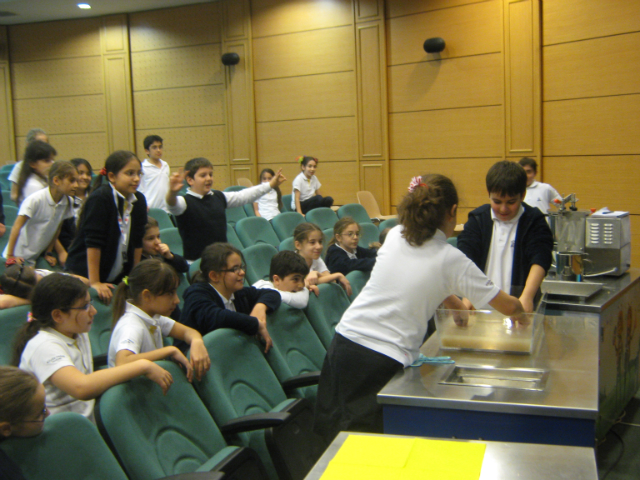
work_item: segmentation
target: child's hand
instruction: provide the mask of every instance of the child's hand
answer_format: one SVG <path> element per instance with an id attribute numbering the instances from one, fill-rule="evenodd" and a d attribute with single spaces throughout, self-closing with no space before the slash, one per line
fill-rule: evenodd
<path id="1" fill-rule="evenodd" d="M 24 264 L 25 261 L 23 257 L 16 257 L 13 255 L 7 255 L 7 260 L 9 259 L 13 259 L 18 264 Z"/>
<path id="2" fill-rule="evenodd" d="M 167 244 L 161 243 L 156 248 L 157 252 L 160 254 L 164 257 L 170 260 L 174 257 L 170 250 L 169 246 Z"/>
<path id="3" fill-rule="evenodd" d="M 306 288 L 311 292 L 313 292 L 316 296 L 317 298 L 319 295 L 319 289 L 317 285 L 308 285 Z"/>
<path id="4" fill-rule="evenodd" d="M 352 296 L 352 291 L 350 283 L 342 273 L 341 275 L 338 279 L 338 282 L 342 285 L 346 292 L 348 296 Z"/>
<path id="5" fill-rule="evenodd" d="M 45 261 L 52 267 L 56 266 L 57 262 L 57 260 L 54 256 L 45 254 L 44 257 Z"/>
<path id="6" fill-rule="evenodd" d="M 260 321 L 259 319 L 258 335 L 266 345 L 264 351 L 265 355 L 271 348 L 273 344 L 272 340 L 266 326 L 266 321 Z"/>
<path id="7" fill-rule="evenodd" d="M 182 188 L 184 184 L 185 179 L 185 175 L 183 169 L 181 168 L 176 172 L 170 175 L 169 181 L 170 179 L 169 187 L 172 192 L 179 192 Z"/>
<path id="8" fill-rule="evenodd" d="M 165 396 L 170 387 L 173 382 L 172 376 L 169 372 L 153 362 L 149 361 L 149 364 L 147 372 L 145 376 L 160 386 Z"/>
<path id="9" fill-rule="evenodd" d="M 310 271 L 308 275 L 306 276 L 305 281 L 305 286 L 313 286 L 318 284 L 318 272 L 316 271 Z"/>
<path id="10" fill-rule="evenodd" d="M 381 246 L 381 243 L 379 242 L 372 242 L 369 244 L 369 248 L 378 250 Z"/>
<path id="11" fill-rule="evenodd" d="M 187 380 L 191 383 L 193 379 L 193 368 L 191 364 L 181 351 L 175 347 L 175 350 L 171 356 L 171 357 L 175 362 L 184 367 Z"/>
<path id="12" fill-rule="evenodd" d="M 116 287 L 112 284 L 98 282 L 89 285 L 96 290 L 100 299 L 105 305 L 109 305 L 111 301 L 113 295 L 112 290 Z"/>
<path id="13" fill-rule="evenodd" d="M 269 183 L 272 189 L 273 188 L 274 188 L 286 181 L 286 177 L 282 174 L 282 169 L 279 169 Z"/>
<path id="14" fill-rule="evenodd" d="M 195 339 L 191 342 L 190 349 L 191 364 L 195 373 L 196 378 L 199 382 L 209 369 L 211 365 L 210 357 L 202 339 Z"/>

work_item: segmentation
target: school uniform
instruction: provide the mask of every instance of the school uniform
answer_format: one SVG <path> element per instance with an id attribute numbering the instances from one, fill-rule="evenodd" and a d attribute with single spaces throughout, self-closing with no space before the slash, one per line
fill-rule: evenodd
<path id="1" fill-rule="evenodd" d="M 256 203 L 258 204 L 258 210 L 261 216 L 269 221 L 280 213 L 280 211 L 278 208 L 278 194 L 276 190 L 273 189 L 257 199 Z"/>
<path id="2" fill-rule="evenodd" d="M 144 174 L 141 179 L 138 191 L 144 194 L 146 199 L 148 208 L 160 208 L 166 210 L 166 198 L 169 188 L 170 167 L 167 162 L 160 159 L 160 167 L 157 166 L 148 159 L 145 159 L 142 163 L 142 169 Z"/>
<path id="3" fill-rule="evenodd" d="M 535 264 L 541 266 L 546 272 L 550 267 L 552 259 L 553 237 L 544 215 L 540 210 L 523 203 L 523 211 L 517 223 L 517 228 L 513 244 L 512 268 L 510 288 L 505 290 L 514 296 L 519 296 L 524 288 L 531 266 Z M 486 272 L 487 262 L 491 248 L 494 231 L 494 222 L 491 214 L 492 210 L 488 203 L 470 212 L 463 231 L 457 238 L 457 247 L 483 271 Z M 511 248 L 510 242 L 507 247 Z"/>
<path id="4" fill-rule="evenodd" d="M 22 202 L 17 216 L 25 216 L 29 217 L 21 230 L 14 248 L 14 256 L 24 258 L 27 266 L 33 266 L 38 258 L 52 242 L 62 222 L 66 219 L 72 218 L 74 214 L 73 203 L 70 197 L 64 195 L 57 204 L 54 200 L 48 188 L 37 191 Z M 7 259 L 8 244 L 3 251 L 3 256 Z"/>
<path id="5" fill-rule="evenodd" d="M 77 230 L 77 220 L 83 204 L 83 201 L 80 197 L 72 197 L 74 213 L 74 218 L 69 218 L 63 221 L 59 236 L 58 238 L 63 247 L 68 250 L 72 242 L 75 237 Z"/>
<path id="6" fill-rule="evenodd" d="M 51 328 L 43 328 L 27 343 L 20 359 L 19 368 L 32 373 L 37 377 L 38 381 L 44 385 L 46 394 L 46 405 L 52 414 L 63 412 L 76 412 L 88 418 L 94 422 L 94 408 L 95 400 L 79 400 L 62 391 L 51 382 L 51 376 L 61 368 L 69 366 L 76 367 L 82 374 L 89 374 L 93 372 L 92 351 L 88 333 L 77 334 L 75 338 L 71 338 Z"/>
<path id="7" fill-rule="evenodd" d="M 403 226 L 399 225 L 391 230 L 380 250 L 369 280 L 359 295 L 345 312 L 336 328 L 336 333 L 324 363 L 319 384 L 314 429 L 330 442 L 340 430 L 382 432 L 382 411 L 376 400 L 377 393 L 393 375 L 416 360 L 426 335 L 428 322 L 442 302 L 452 294 L 468 297 L 475 303 L 482 304 L 491 301 L 500 291 L 462 252 L 447 243 L 445 234 L 438 229 L 432 238 L 420 246 L 411 246 L 402 236 Z"/>
<path id="8" fill-rule="evenodd" d="M 303 309 L 307 307 L 309 299 L 309 291 L 306 287 L 297 292 L 289 292 L 278 290 L 271 281 L 265 280 L 259 280 L 252 285 L 258 289 L 271 289 L 275 291 L 280 295 L 282 302 L 294 308 Z"/>
<path id="9" fill-rule="evenodd" d="M 534 181 L 531 185 L 527 187 L 524 203 L 533 207 L 539 208 L 544 214 L 548 214 L 549 210 L 549 204 L 552 203 L 555 199 L 562 200 L 562 198 L 556 190 L 550 185 L 545 183 Z"/>
<path id="10" fill-rule="evenodd" d="M 189 264 L 185 258 L 172 252 L 173 258 L 169 259 L 161 255 L 148 255 L 143 253 L 141 258 L 142 260 L 153 259 L 157 259 L 162 261 L 168 264 L 174 268 L 178 273 L 187 273 L 189 269 Z"/>
<path id="11" fill-rule="evenodd" d="M 377 250 L 365 248 L 357 246 L 356 251 L 353 253 L 348 252 L 339 245 L 334 244 L 328 247 L 325 259 L 326 265 L 331 273 L 341 273 L 345 275 L 355 270 L 366 272 L 370 272 L 375 264 L 376 260 Z"/>
<path id="12" fill-rule="evenodd" d="M 133 267 L 134 250 L 141 247 L 147 221 L 147 207 L 144 195 L 139 192 L 131 195 L 126 199 L 109 184 L 100 187 L 87 198 L 76 236 L 69 250 L 65 270 L 88 278 L 87 253 L 87 248 L 97 248 L 101 250 L 99 270 L 101 282 L 114 282 L 131 271 Z"/>
<path id="13" fill-rule="evenodd" d="M 237 192 L 223 192 L 215 190 L 210 191 L 204 196 L 196 193 L 188 189 L 185 196 L 177 196 L 175 206 L 167 205 L 167 210 L 175 216 L 179 232 L 183 242 L 183 252 L 186 259 L 190 261 L 194 261 L 200 258 L 203 250 L 210 244 L 227 241 L 226 231 L 227 227 L 225 209 L 237 207 L 254 201 L 271 189 L 270 184 L 264 183 L 259 185 L 241 190 Z"/>
<path id="14" fill-rule="evenodd" d="M 47 180 L 34 173 L 32 173 L 27 179 L 23 187 L 22 192 L 19 198 L 19 202 L 21 202 L 29 196 L 39 191 L 48 187 L 48 183 Z"/>
<path id="15" fill-rule="evenodd" d="M 321 273 L 329 270 L 323 259 L 320 256 L 318 259 L 314 259 L 310 267 L 310 271 L 315 271 Z"/>
<path id="16" fill-rule="evenodd" d="M 144 353 L 159 349 L 163 347 L 163 337 L 168 337 L 176 322 L 170 318 L 159 315 L 150 316 L 145 312 L 136 306 L 127 301 L 125 304 L 125 313 L 118 321 L 115 326 L 112 333 L 108 351 L 108 366 L 113 368 L 116 364 L 116 359 L 117 353 L 121 350 L 128 350 L 135 354 Z"/>
<path id="17" fill-rule="evenodd" d="M 310 210 L 321 207 L 331 207 L 333 204 L 333 197 L 323 197 L 320 195 L 316 195 L 316 191 L 320 189 L 321 185 L 317 177 L 314 174 L 311 178 L 307 178 L 302 171 L 301 173 L 297 175 L 292 184 L 292 194 L 291 207 L 293 211 L 296 211 L 295 194 L 296 189 L 300 192 L 300 202 L 302 213 L 305 214 Z"/>
<path id="18" fill-rule="evenodd" d="M 221 328 L 231 328 L 239 330 L 249 335 L 257 335 L 259 323 L 257 319 L 249 315 L 257 303 L 266 304 L 268 313 L 277 309 L 282 301 L 278 292 L 270 289 L 259 289 L 252 287 L 245 287 L 238 291 L 234 292 L 230 299 L 225 298 L 209 283 L 202 282 L 191 285 L 183 294 L 184 304 L 180 322 L 200 332 L 203 336 L 212 331 Z M 185 342 L 179 341 L 175 345 L 182 350 L 186 350 L 188 346 Z"/>

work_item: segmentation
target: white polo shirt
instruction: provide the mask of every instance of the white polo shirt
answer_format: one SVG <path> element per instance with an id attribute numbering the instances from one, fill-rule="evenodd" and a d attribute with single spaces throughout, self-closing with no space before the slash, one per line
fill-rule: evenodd
<path id="1" fill-rule="evenodd" d="M 23 160 L 19 160 L 14 166 L 11 171 L 8 177 L 8 180 L 13 183 L 18 183 L 20 172 L 21 169 L 23 164 Z"/>
<path id="2" fill-rule="evenodd" d="M 65 219 L 74 217 L 74 211 L 73 200 L 67 196 L 63 196 L 57 205 L 51 195 L 49 188 L 40 190 L 25 198 L 20 207 L 18 214 L 30 217 L 19 233 L 14 250 L 14 255 L 25 259 L 26 264 L 30 266 L 34 265 L 37 259 L 51 243 L 60 225 Z M 3 256 L 7 258 L 8 244 L 3 251 Z"/>
<path id="3" fill-rule="evenodd" d="M 158 167 L 146 158 L 142 163 L 142 167 L 144 174 L 137 190 L 144 194 L 146 199 L 148 208 L 161 208 L 166 210 L 167 208 L 165 199 L 169 189 L 170 167 L 166 162 L 160 159 L 161 166 Z"/>
<path id="4" fill-rule="evenodd" d="M 33 172 L 27 179 L 24 186 L 22 190 L 22 197 L 23 201 L 29 196 L 39 191 L 48 187 L 48 182 Z"/>
<path id="5" fill-rule="evenodd" d="M 118 320 L 112 333 L 108 353 L 108 366 L 113 368 L 116 364 L 116 354 L 121 350 L 128 350 L 136 354 L 149 352 L 163 347 L 163 338 L 169 335 L 175 323 L 173 319 L 159 315 L 155 315 L 151 317 L 138 307 L 128 302 L 125 303 L 125 314 Z"/>
<path id="6" fill-rule="evenodd" d="M 267 280 L 259 280 L 253 284 L 253 287 L 261 289 L 271 289 L 277 291 L 280 295 L 283 302 L 294 308 L 303 309 L 307 307 L 309 299 L 309 291 L 306 287 L 297 292 L 289 292 L 278 290 L 273 284 L 273 283 Z"/>
<path id="7" fill-rule="evenodd" d="M 539 208 L 545 215 L 549 213 L 549 204 L 553 202 L 556 199 L 562 200 L 562 199 L 558 192 L 549 184 L 548 184 L 535 181 L 527 188 L 524 202 L 531 206 Z"/>
<path id="8" fill-rule="evenodd" d="M 493 222 L 493 232 L 485 269 L 486 275 L 502 290 L 510 294 L 513 263 L 513 258 L 518 222 L 524 211 L 524 207 L 520 204 L 520 209 L 514 218 L 508 221 L 503 221 L 497 218 L 491 209 L 491 215 Z M 479 309 L 483 306 L 479 304 Z"/>
<path id="9" fill-rule="evenodd" d="M 280 213 L 278 207 L 278 198 L 277 191 L 273 189 L 271 190 L 259 198 L 256 203 L 258 204 L 258 210 L 261 216 L 269 221 Z"/>
<path id="10" fill-rule="evenodd" d="M 468 298 L 475 305 L 484 305 L 494 298 L 500 291 L 472 261 L 456 248 L 447 243 L 445 234 L 438 229 L 432 239 L 419 246 L 412 246 L 401 236 L 404 226 L 398 225 L 389 232 L 383 245 L 378 252 L 377 259 L 369 280 L 363 289 L 343 315 L 335 331 L 356 343 L 394 359 L 406 367 L 416 360 L 427 330 L 428 321 L 446 298 L 453 294 Z"/>
<path id="11" fill-rule="evenodd" d="M 52 414 L 63 412 L 76 412 L 94 421 L 94 400 L 83 401 L 72 397 L 57 387 L 50 381 L 50 377 L 62 367 L 73 366 L 85 375 L 93 372 L 92 351 L 88 333 L 77 334 L 75 339 L 66 336 L 52 328 L 43 328 L 27 344 L 22 354 L 19 368 L 33 373 L 44 386 L 46 394 L 46 405 Z"/>
<path id="12" fill-rule="evenodd" d="M 296 190 L 300 191 L 300 200 L 301 202 L 314 196 L 316 192 L 322 186 L 315 174 L 309 179 L 301 171 L 294 180 L 292 186 L 292 199 L 291 208 L 295 211 L 296 207 L 295 200 L 295 192 Z"/>
<path id="13" fill-rule="evenodd" d="M 324 261 L 320 256 L 319 258 L 312 261 L 312 263 L 310 267 L 310 271 L 316 271 L 320 273 L 324 272 L 329 270 Z"/>

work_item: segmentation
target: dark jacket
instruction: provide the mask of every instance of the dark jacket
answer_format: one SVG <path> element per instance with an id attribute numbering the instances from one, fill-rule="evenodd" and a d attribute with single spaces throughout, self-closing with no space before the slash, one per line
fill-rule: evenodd
<path id="1" fill-rule="evenodd" d="M 537 264 L 547 272 L 552 262 L 553 237 L 544 215 L 539 209 L 523 203 L 524 211 L 518 222 L 514 248 L 511 287 L 511 295 L 519 296 L 525 284 L 532 265 Z M 484 272 L 491 244 L 493 229 L 493 221 L 491 217 L 491 208 L 488 203 L 470 212 L 463 231 L 457 238 L 457 247 Z"/>
<path id="2" fill-rule="evenodd" d="M 172 251 L 173 259 L 168 259 L 162 255 L 152 255 L 142 254 L 142 260 L 153 259 L 158 259 L 168 264 L 174 268 L 178 273 L 187 273 L 189 269 L 189 265 L 187 261 L 181 256 L 173 252 Z"/>
<path id="3" fill-rule="evenodd" d="M 359 270 L 365 272 L 370 272 L 375 264 L 377 253 L 376 249 L 369 249 L 358 246 L 355 253 L 358 259 L 350 259 L 346 251 L 334 244 L 328 248 L 325 260 L 327 267 L 331 273 L 341 273 L 345 275 L 354 270 Z"/>
<path id="4" fill-rule="evenodd" d="M 115 204 L 111 186 L 107 184 L 100 187 L 88 196 L 84 204 L 78 228 L 78 232 L 69 249 L 67 261 L 65 265 L 65 270 L 88 278 L 87 253 L 87 248 L 97 248 L 101 249 L 100 266 L 100 281 L 105 282 L 115 262 L 120 238 L 120 230 L 118 222 L 118 211 Z M 133 266 L 135 248 L 142 248 L 142 242 L 147 221 L 147 208 L 146 199 L 142 193 L 136 191 L 135 195 L 137 200 L 133 205 L 131 216 L 131 224 L 127 252 L 127 261 L 123 266 L 122 275 L 128 275 Z"/>
<path id="5" fill-rule="evenodd" d="M 256 334 L 258 330 L 258 319 L 249 315 L 256 304 L 261 303 L 265 304 L 269 313 L 277 309 L 281 302 L 281 296 L 276 290 L 268 289 L 258 289 L 254 287 L 245 287 L 234 293 L 234 303 L 236 312 L 225 309 L 223 301 L 215 289 L 208 283 L 202 282 L 191 285 L 183 294 L 184 304 L 180 322 L 198 331 L 203 335 L 220 328 L 234 328 L 250 335 Z M 181 349 L 189 346 L 183 342 L 177 342 L 176 346 Z"/>

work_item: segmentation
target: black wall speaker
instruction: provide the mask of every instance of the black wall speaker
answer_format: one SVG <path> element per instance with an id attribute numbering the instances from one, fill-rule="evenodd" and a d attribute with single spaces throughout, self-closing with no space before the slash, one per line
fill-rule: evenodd
<path id="1" fill-rule="evenodd" d="M 236 53 L 226 53 L 222 55 L 221 60 L 224 65 L 228 66 L 235 65 L 239 63 L 240 59 L 239 55 Z"/>
<path id="2" fill-rule="evenodd" d="M 424 50 L 428 53 L 438 53 L 443 51 L 446 45 L 444 39 L 439 37 L 433 37 L 435 38 L 430 38 L 425 41 L 423 46 Z"/>

